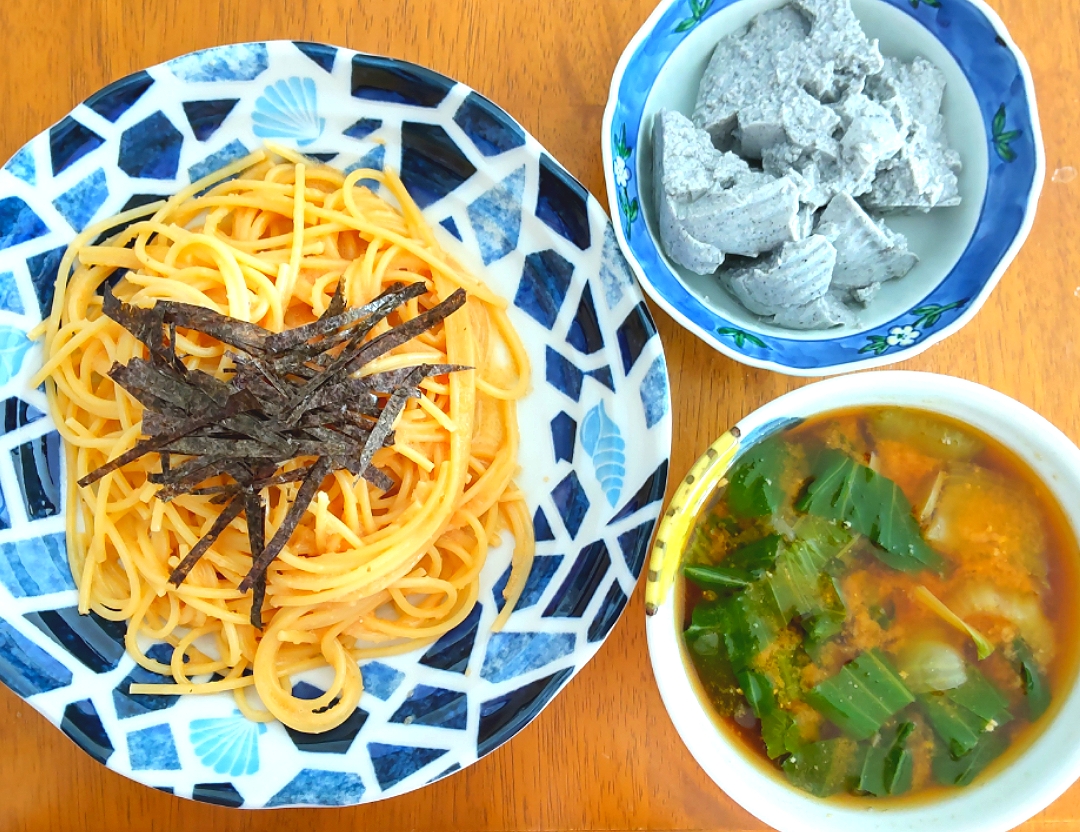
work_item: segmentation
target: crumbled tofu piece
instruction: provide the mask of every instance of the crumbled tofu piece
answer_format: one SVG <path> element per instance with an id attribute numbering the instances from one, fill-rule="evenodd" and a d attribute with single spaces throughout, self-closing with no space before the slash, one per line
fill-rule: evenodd
<path id="1" fill-rule="evenodd" d="M 945 76 L 930 62 L 918 57 L 910 65 L 889 58 L 881 74 L 868 79 L 866 91 L 868 96 L 879 102 L 890 115 L 905 139 L 904 146 L 895 157 L 881 165 L 870 192 L 863 197 L 864 206 L 884 212 L 916 210 L 926 212 L 933 208 L 954 206 L 960 203 L 958 179 L 961 163 L 959 155 L 947 145 L 941 108 L 945 87 Z"/>
<path id="2" fill-rule="evenodd" d="M 802 204 L 799 209 L 797 223 L 798 240 L 805 239 L 812 235 L 816 222 L 816 210 L 815 206 L 807 204 Z"/>
<path id="3" fill-rule="evenodd" d="M 701 80 L 694 117 L 695 124 L 707 130 L 718 146 L 723 146 L 740 123 L 753 134 L 773 135 L 778 142 L 782 137 L 781 101 L 775 100 L 775 88 L 778 71 L 777 63 L 788 47 L 805 42 L 810 30 L 809 21 L 797 10 L 787 7 L 761 13 L 746 26 L 719 41 Z"/>
<path id="4" fill-rule="evenodd" d="M 825 237 L 815 235 L 803 240 L 784 244 L 780 250 L 749 266 L 732 269 L 722 275 L 722 281 L 741 303 L 757 315 L 767 316 L 781 315 L 786 307 L 803 306 L 824 296 L 829 289 L 837 251 Z"/>
<path id="5" fill-rule="evenodd" d="M 811 330 L 826 329 L 843 325 L 854 325 L 857 321 L 856 317 L 836 295 L 830 293 L 802 306 L 783 307 L 768 321 L 772 324 L 794 330 Z"/>
<path id="6" fill-rule="evenodd" d="M 798 185 L 791 180 L 754 171 L 735 154 L 717 151 L 704 131 L 697 128 L 682 114 L 664 110 L 654 120 L 654 166 L 662 243 L 669 256 L 684 267 L 701 274 L 713 273 L 728 253 L 755 256 L 798 238 Z"/>
<path id="7" fill-rule="evenodd" d="M 843 289 L 862 289 L 884 281 L 904 276 L 917 264 L 918 258 L 908 250 L 906 238 L 876 222 L 845 192 L 833 198 L 822 214 L 815 233 L 828 239 L 836 249 L 836 264 L 832 280 L 832 287 Z M 866 304 L 873 294 L 862 293 L 856 300 Z"/>
<path id="8" fill-rule="evenodd" d="M 871 303 L 880 290 L 882 283 L 872 283 L 864 287 L 858 287 L 850 290 L 850 301 L 858 303 L 865 307 Z"/>
<path id="9" fill-rule="evenodd" d="M 810 31 L 804 43 L 798 45 L 798 51 L 784 60 L 785 52 L 795 52 L 791 46 L 783 50 L 778 64 L 784 69 L 794 70 L 789 76 L 780 75 L 782 81 L 789 79 L 823 102 L 839 100 L 849 89 L 853 82 L 860 86 L 866 76 L 879 73 L 885 64 L 876 41 L 869 40 L 851 9 L 850 0 L 794 0 L 792 5 L 803 12 L 811 21 Z"/>
<path id="10" fill-rule="evenodd" d="M 951 207 L 960 204 L 958 175 L 962 165 L 959 154 L 942 142 L 931 137 L 926 125 L 920 125 L 896 157 L 883 165 L 878 171 L 870 191 L 862 196 L 862 202 L 867 208 L 883 212 L 914 211 L 927 212 L 936 207 Z"/>

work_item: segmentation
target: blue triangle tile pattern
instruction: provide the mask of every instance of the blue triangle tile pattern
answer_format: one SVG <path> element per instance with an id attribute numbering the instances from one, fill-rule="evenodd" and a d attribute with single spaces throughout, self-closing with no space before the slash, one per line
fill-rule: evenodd
<path id="1" fill-rule="evenodd" d="M 67 736 L 98 762 L 105 763 L 115 751 L 114 747 L 91 700 L 85 699 L 69 704 L 65 709 L 60 728 Z"/>
<path id="2" fill-rule="evenodd" d="M 589 196 L 584 187 L 550 157 L 543 153 L 540 160 L 539 186 L 536 216 L 554 231 L 582 250 L 588 249 L 592 241 L 587 207 Z"/>
<path id="3" fill-rule="evenodd" d="M 245 156 L 250 152 L 246 146 L 238 140 L 234 140 L 228 144 L 190 167 L 188 173 L 189 179 L 194 182 Z"/>
<path id="4" fill-rule="evenodd" d="M 575 538 L 587 514 L 590 504 L 587 494 L 578 477 L 576 471 L 570 471 L 551 492 L 552 499 L 571 538 Z"/>
<path id="5" fill-rule="evenodd" d="M 343 131 L 343 135 L 356 139 L 361 140 L 380 128 L 383 123 L 381 119 L 376 119 L 364 117 L 358 120 Z"/>
<path id="6" fill-rule="evenodd" d="M 14 469 L 23 495 L 26 514 L 31 519 L 40 519 L 58 514 L 61 502 L 60 489 L 60 437 L 55 431 L 14 448 L 10 452 Z"/>
<path id="7" fill-rule="evenodd" d="M 563 560 L 563 555 L 541 555 L 535 557 L 523 590 L 514 610 L 523 610 L 535 605 L 543 594 Z M 501 611 L 506 602 L 502 594 L 508 582 L 512 567 L 508 567 L 493 587 L 497 608 Z"/>
<path id="8" fill-rule="evenodd" d="M 456 673 L 464 673 L 467 668 L 477 634 L 482 606 L 478 603 L 464 620 L 454 628 L 439 638 L 437 642 L 425 652 L 419 662 L 425 666 Z"/>
<path id="9" fill-rule="evenodd" d="M 8 248 L 35 239 L 44 235 L 49 231 L 48 227 L 22 198 L 12 196 L 0 199 L 0 250 Z"/>
<path id="10" fill-rule="evenodd" d="M 651 476 L 646 479 L 635 493 L 624 505 L 608 524 L 613 525 L 631 516 L 643 508 L 660 500 L 665 492 L 668 474 L 668 460 L 665 459 Z"/>
<path id="11" fill-rule="evenodd" d="M 124 643 L 126 623 L 106 620 L 93 611 L 84 616 L 79 613 L 76 606 L 64 608 L 27 613 L 25 618 L 82 664 L 98 675 L 116 669 L 125 652 Z M 149 649 L 157 650 L 156 646 Z"/>
<path id="12" fill-rule="evenodd" d="M 441 103 L 453 86 L 453 82 L 443 76 L 422 67 L 388 58 L 359 54 L 353 56 L 351 91 L 354 97 L 375 101 L 396 103 L 428 108 L 434 107 Z"/>
<path id="13" fill-rule="evenodd" d="M 132 769 L 157 771 L 180 770 L 181 766 L 171 728 L 166 724 L 162 724 L 129 732 L 126 738 Z"/>
<path id="14" fill-rule="evenodd" d="M 526 256 L 521 279 L 514 298 L 514 304 L 549 329 L 553 327 L 567 295 L 574 269 L 573 264 L 552 249 L 533 253 Z"/>
<path id="15" fill-rule="evenodd" d="M 267 807 L 298 805 L 327 806 L 349 806 L 360 802 L 365 792 L 365 788 L 361 777 L 355 773 L 312 769 L 305 768 L 269 800 Z"/>
<path id="16" fill-rule="evenodd" d="M 494 683 L 501 682 L 543 667 L 571 653 L 576 646 L 576 635 L 571 632 L 500 632 L 491 634 L 480 673 L 482 678 Z"/>
<path id="17" fill-rule="evenodd" d="M 104 169 L 99 168 L 59 197 L 53 200 L 53 204 L 61 215 L 65 218 L 75 231 L 81 231 L 91 220 L 109 196 Z"/>
<path id="18" fill-rule="evenodd" d="M 54 177 L 75 162 L 101 145 L 104 141 L 103 137 L 68 115 L 49 130 L 49 139 L 52 170 Z"/>
<path id="19" fill-rule="evenodd" d="M 309 58 L 316 64 L 328 73 L 332 72 L 338 50 L 334 47 L 319 43 L 305 42 L 296 41 L 295 45 L 298 50 Z"/>
<path id="20" fill-rule="evenodd" d="M 598 540 L 583 548 L 578 555 L 572 568 L 561 586 L 543 613 L 545 617 L 581 618 L 595 595 L 611 564 L 611 560 L 607 545 L 603 540 Z"/>
<path id="21" fill-rule="evenodd" d="M 573 669 L 567 668 L 544 678 L 535 681 L 481 704 L 477 746 L 477 756 L 482 757 L 512 737 L 533 719 L 554 696 L 571 675 Z"/>
<path id="22" fill-rule="evenodd" d="M 586 373 L 585 375 L 593 378 L 613 392 L 616 390 L 614 379 L 610 367 L 606 365 Z"/>
<path id="23" fill-rule="evenodd" d="M 93 95 L 85 101 L 86 106 L 107 120 L 114 123 L 138 101 L 154 83 L 153 79 L 146 71 L 140 71 L 111 84 Z"/>
<path id="24" fill-rule="evenodd" d="M 221 127 L 225 120 L 238 104 L 240 99 L 234 98 L 200 100 L 183 102 L 182 107 L 193 134 L 201 142 L 208 140 Z"/>
<path id="25" fill-rule="evenodd" d="M 240 808 L 244 802 L 243 798 L 232 783 L 225 782 L 221 783 L 199 783 L 194 786 L 192 792 L 192 799 L 199 801 L 231 808 Z"/>
<path id="26" fill-rule="evenodd" d="M 545 513 L 541 507 L 538 507 L 534 515 L 533 520 L 535 538 L 537 542 L 551 541 L 556 539 Z"/>
<path id="27" fill-rule="evenodd" d="M 635 575 L 640 573 L 648 550 L 648 545 L 652 535 L 654 525 L 650 522 L 645 522 L 618 536 L 618 542 L 628 569 Z"/>
<path id="28" fill-rule="evenodd" d="M 12 272 L 4 272 L 0 274 L 0 310 L 9 311 L 18 314 L 23 314 L 25 310 L 23 304 L 19 289 Z"/>
<path id="29" fill-rule="evenodd" d="M 525 167 L 523 166 L 468 205 L 467 213 L 479 246 L 484 265 L 489 265 L 505 256 L 518 247 L 522 218 L 522 198 L 525 181 Z"/>
<path id="30" fill-rule="evenodd" d="M 24 146 L 5 164 L 4 169 L 17 178 L 33 186 L 37 183 L 37 172 L 32 149 L 28 146 Z"/>
<path id="31" fill-rule="evenodd" d="M 666 364 L 660 356 L 651 365 L 642 381 L 639 393 L 645 411 L 646 425 L 650 428 L 656 424 L 669 412 L 669 394 Z"/>
<path id="32" fill-rule="evenodd" d="M 352 173 L 355 170 L 363 169 L 381 171 L 384 169 L 385 156 L 385 147 L 381 145 L 376 145 L 356 162 L 345 169 L 346 174 Z M 377 181 L 372 179 L 360 179 L 357 184 L 362 186 L 366 186 L 374 190 L 378 187 Z"/>
<path id="33" fill-rule="evenodd" d="M 525 135 L 522 128 L 489 100 L 475 92 L 470 92 L 458 109 L 454 116 L 454 121 L 485 156 L 496 156 L 522 146 L 525 142 Z"/>
<path id="34" fill-rule="evenodd" d="M 0 680 L 18 695 L 27 698 L 36 694 L 58 689 L 70 685 L 73 677 L 69 669 L 20 633 L 5 621 L 0 621 Z"/>
<path id="35" fill-rule="evenodd" d="M 369 716 L 367 712 L 361 708 L 357 708 L 339 725 L 321 733 L 304 733 L 288 726 L 284 729 L 298 750 L 313 753 L 322 753 L 343 754 L 347 753 Z M 302 699 L 315 699 L 323 695 L 325 691 L 306 682 L 300 681 L 293 686 L 293 695 Z"/>
<path id="36" fill-rule="evenodd" d="M 629 313 L 617 330 L 617 335 L 623 366 L 624 374 L 628 375 L 645 348 L 646 344 L 656 333 L 656 329 L 643 300 Z"/>
<path id="37" fill-rule="evenodd" d="M 123 132 L 120 141 L 118 167 L 133 178 L 173 179 L 177 172 L 183 139 L 182 135 L 163 112 L 159 110 Z"/>
<path id="38" fill-rule="evenodd" d="M 6 542 L 0 545 L 0 581 L 15 598 L 34 597 L 76 588 L 67 563 L 65 535 L 62 531 L 52 534 L 19 542 Z"/>
<path id="39" fill-rule="evenodd" d="M 617 621 L 621 612 L 627 603 L 628 599 L 616 580 L 611 586 L 603 601 L 599 610 L 590 625 L 587 634 L 588 642 L 593 643 L 604 640 Z"/>
<path id="40" fill-rule="evenodd" d="M 364 686 L 364 692 L 384 701 L 391 696 L 401 683 L 404 678 L 404 674 L 385 664 L 375 661 L 370 661 L 360 667 Z"/>
<path id="41" fill-rule="evenodd" d="M 118 718 L 124 719 L 173 707 L 180 697 L 172 694 L 135 694 L 130 692 L 131 684 L 149 684 L 170 682 L 172 678 L 163 676 L 137 665 L 117 684 L 111 695 Z M 147 651 L 147 656 L 165 665 L 171 661 L 172 647 L 166 644 L 156 644 Z"/>
<path id="42" fill-rule="evenodd" d="M 450 234 L 460 241 L 463 239 L 461 234 L 453 217 L 447 217 L 440 221 L 440 225 L 446 229 Z"/>
<path id="43" fill-rule="evenodd" d="M 577 422 L 564 411 L 560 411 L 551 422 L 552 442 L 556 461 L 572 462 L 574 457 L 575 440 L 577 431 Z"/>
<path id="44" fill-rule="evenodd" d="M 591 288 L 587 283 L 583 290 L 578 308 L 567 335 L 567 341 L 582 353 L 592 354 L 602 350 L 605 346 L 601 327 L 593 299 Z"/>
<path id="45" fill-rule="evenodd" d="M 656 474 L 669 440 L 670 407 L 650 393 L 663 378 L 659 338 L 648 338 L 626 379 L 616 330 L 640 300 L 602 210 L 508 117 L 486 99 L 434 73 L 402 63 L 328 47 L 281 41 L 205 50 L 125 79 L 31 142 L 7 164 L 0 178 L 24 204 L 31 236 L 0 249 L 0 306 L 10 313 L 0 325 L 0 389 L 8 441 L 1 456 L 0 527 L 10 526 L 0 546 L 0 582 L 15 616 L 0 615 L 0 677 L 120 773 L 178 795 L 232 806 L 341 805 L 408 791 L 469 764 L 518 732 L 592 655 L 633 587 L 620 555 L 638 572 L 666 474 Z M 507 312 L 529 345 L 537 396 L 518 412 L 528 444 L 521 453 L 539 551 L 504 633 L 491 641 L 490 622 L 506 606 L 502 594 L 509 582 L 508 546 L 499 546 L 481 576 L 480 605 L 460 627 L 424 650 L 363 664 L 362 708 L 336 729 L 314 738 L 273 723 L 259 728 L 240 716 L 229 694 L 195 697 L 131 695 L 131 684 L 167 680 L 134 664 L 123 652 L 124 624 L 78 614 L 66 560 L 50 422 L 30 405 L 43 406 L 40 391 L 22 389 L 39 356 L 24 334 L 50 306 L 60 260 L 74 233 L 112 210 L 148 204 L 261 145 L 255 129 L 275 131 L 283 144 L 341 169 L 356 164 L 403 169 L 427 216 L 462 243 L 447 247 L 466 264 L 489 262 L 484 277 L 508 301 L 517 297 L 528 257 L 532 283 L 522 291 L 523 305 Z M 612 485 L 603 432 L 582 431 L 601 401 L 627 449 L 623 482 Z M 320 696 L 329 676 L 319 669 L 291 680 L 297 696 Z M 151 658 L 168 663 L 171 647 L 149 644 Z M 10 222 L 0 225 L 0 238 L 20 239 Z M 115 285 L 125 274 L 118 268 L 101 285 Z M 627 498 L 634 487 L 658 496 Z"/>
<path id="46" fill-rule="evenodd" d="M 378 743 L 369 743 L 368 750 L 380 788 L 385 791 L 447 753 L 447 749 L 439 749 L 393 745 Z"/>
<path id="47" fill-rule="evenodd" d="M 424 208 L 444 197 L 465 182 L 476 172 L 476 168 L 468 158 L 457 146 L 442 126 L 410 122 L 404 122 L 401 128 L 402 157 L 400 174 L 403 182 L 420 208 Z"/>
<path id="48" fill-rule="evenodd" d="M 191 82 L 224 82 L 253 80 L 266 71 L 268 64 L 268 53 L 266 45 L 261 43 L 251 43 L 215 47 L 176 58 L 165 65 L 179 80 Z"/>
<path id="49" fill-rule="evenodd" d="M 37 298 L 41 313 L 44 317 L 51 308 L 58 268 L 66 250 L 66 246 L 60 246 L 26 258 L 26 263 Z"/>
<path id="50" fill-rule="evenodd" d="M 390 718 L 391 722 L 396 723 L 425 725 L 464 730 L 467 725 L 467 695 L 462 692 L 418 684 L 410 693 L 409 697 L 402 703 Z"/>

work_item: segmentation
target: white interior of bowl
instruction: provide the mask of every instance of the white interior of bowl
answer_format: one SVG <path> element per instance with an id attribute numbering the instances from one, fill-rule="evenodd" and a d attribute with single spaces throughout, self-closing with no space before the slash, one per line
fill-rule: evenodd
<path id="1" fill-rule="evenodd" d="M 975 94 L 956 61 L 932 33 L 907 14 L 879 0 L 852 0 L 852 6 L 869 38 L 878 38 L 883 55 L 908 60 L 921 56 L 933 62 L 945 75 L 947 84 L 943 106 L 949 143 L 959 152 L 964 166 L 959 177 L 961 205 L 917 215 L 888 217 L 886 225 L 908 237 L 909 245 L 921 261 L 905 278 L 886 283 L 870 306 L 860 312 L 855 326 L 812 332 L 797 332 L 765 324 L 728 294 L 712 275 L 697 275 L 671 262 L 659 247 L 673 273 L 707 306 L 739 326 L 757 332 L 804 340 L 829 340 L 878 327 L 917 304 L 947 276 L 965 250 L 981 213 L 988 176 L 988 148 L 986 131 Z M 653 115 L 663 107 L 692 115 L 699 83 L 717 40 L 743 26 L 760 12 L 785 5 L 784 0 L 742 0 L 724 8 L 700 24 L 671 55 L 658 74 L 644 108 L 636 174 L 641 187 L 643 216 L 655 241 L 659 239 L 653 191 L 651 127 Z"/>
<path id="2" fill-rule="evenodd" d="M 1048 725 L 1024 752 L 995 773 L 993 767 L 973 784 L 927 803 L 896 804 L 868 800 L 864 803 L 824 801 L 797 790 L 756 760 L 751 758 L 718 728 L 707 705 L 696 694 L 680 649 L 680 621 L 673 591 L 647 623 L 650 659 L 665 706 L 684 743 L 712 780 L 743 807 L 781 832 L 954 832 L 1005 832 L 1048 806 L 1080 776 L 1080 688 L 1074 679 Z M 839 377 L 803 387 L 764 406 L 738 423 L 743 435 L 779 419 L 810 416 L 832 410 L 861 405 L 900 405 L 939 412 L 967 423 L 992 436 L 1026 460 L 1058 500 L 1075 534 L 1080 532 L 1080 451 L 1068 438 L 1040 416 L 1014 400 L 980 385 L 947 376 L 910 372 L 880 372 Z"/>

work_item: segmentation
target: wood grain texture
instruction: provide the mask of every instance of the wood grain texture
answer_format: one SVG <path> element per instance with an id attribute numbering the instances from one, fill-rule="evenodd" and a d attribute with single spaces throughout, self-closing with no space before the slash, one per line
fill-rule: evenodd
<path id="1" fill-rule="evenodd" d="M 686 752 L 663 710 L 648 664 L 640 589 L 599 655 L 539 718 L 515 739 L 474 766 L 417 793 L 365 807 L 339 810 L 284 810 L 244 813 L 184 801 L 129 782 L 92 761 L 6 688 L 0 688 L 0 832 L 157 832 L 161 830 L 461 830 L 756 830 L 764 828 L 711 784 Z M 0 102 L 0 158 L 5 158 L 99 87 L 128 73 L 196 49 L 229 42 L 281 38 L 318 40 L 416 61 L 462 80 L 504 106 L 595 194 L 604 193 L 599 134 L 610 76 L 623 47 L 652 9 L 652 0 L 449 0 L 262 2 L 244 0 L 198 3 L 163 0 L 8 0 L 0 5 Z M 903 367 L 959 375 L 994 387 L 1033 407 L 1079 441 L 1080 335 L 1080 181 L 1052 182 L 1055 169 L 1080 165 L 1080 0 L 992 0 L 1032 64 L 1038 90 L 1048 159 L 1048 179 L 1031 239 L 983 310 L 965 330 Z M 719 355 L 654 308 L 669 363 L 674 406 L 673 482 L 709 442 L 745 413 L 805 382 L 743 367 Z M 1080 785 L 1024 827 L 1031 832 L 1080 832 Z"/>

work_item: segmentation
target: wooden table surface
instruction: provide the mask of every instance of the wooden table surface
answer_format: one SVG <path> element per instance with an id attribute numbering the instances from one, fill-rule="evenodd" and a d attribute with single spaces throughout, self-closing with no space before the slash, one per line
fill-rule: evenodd
<path id="1" fill-rule="evenodd" d="M 685 750 L 663 709 L 648 662 L 641 587 L 599 654 L 541 716 L 509 743 L 468 769 L 419 792 L 359 808 L 242 812 L 189 802 L 140 786 L 98 765 L 7 689 L 0 685 L 0 832 L 152 832 L 156 830 L 461 830 L 754 830 L 766 828 L 712 785 Z M 312 0 L 305 2 L 134 0 L 8 0 L 0 4 L 0 103 L 0 160 L 7 157 L 101 86 L 131 72 L 196 49 L 236 41 L 288 38 L 321 41 L 417 61 L 465 82 L 506 108 L 596 195 L 605 193 L 599 135 L 611 73 L 626 43 L 652 10 L 654 0 Z M 1045 415 L 1075 440 L 1080 440 L 1080 336 L 1080 178 L 1080 0 L 991 0 L 1032 64 L 1040 105 L 1049 170 L 1038 216 L 1028 243 L 978 317 L 961 332 L 903 367 L 959 375 L 1003 391 Z M 719 355 L 653 307 L 669 362 L 674 414 L 673 483 L 701 450 L 738 418 L 804 381 L 746 368 Z M 1080 831 L 1080 783 L 1022 829 Z"/>

